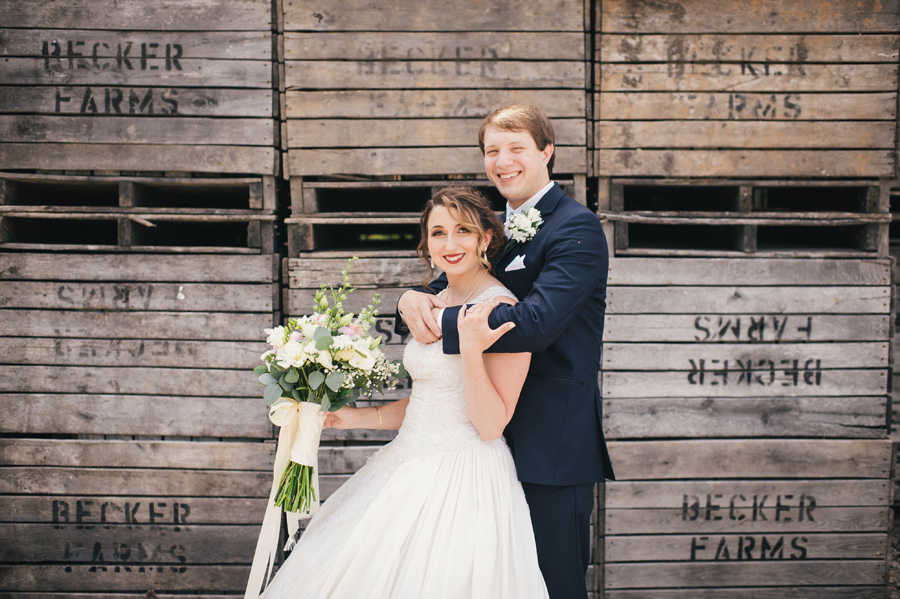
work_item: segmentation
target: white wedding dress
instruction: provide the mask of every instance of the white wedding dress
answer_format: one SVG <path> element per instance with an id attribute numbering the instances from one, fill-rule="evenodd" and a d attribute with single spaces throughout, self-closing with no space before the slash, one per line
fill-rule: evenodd
<path id="1" fill-rule="evenodd" d="M 267 599 L 513 599 L 547 598 L 548 594 L 539 569 L 529 511 L 511 454 L 503 439 L 483 441 L 468 416 L 464 397 L 463 368 L 460 357 L 443 354 L 440 342 L 426 346 L 411 340 L 404 353 L 404 363 L 414 383 L 405 418 L 396 438 L 373 455 L 364 466 L 324 503 L 263 595 Z M 506 288 L 495 285 L 478 296 L 475 301 L 484 301 L 500 295 L 514 297 Z"/>

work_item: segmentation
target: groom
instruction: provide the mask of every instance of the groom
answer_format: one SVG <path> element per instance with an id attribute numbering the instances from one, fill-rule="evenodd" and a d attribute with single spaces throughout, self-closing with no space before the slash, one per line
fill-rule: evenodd
<path id="1" fill-rule="evenodd" d="M 507 201 L 506 224 L 514 235 L 492 266 L 494 274 L 522 301 L 515 305 L 500 304 L 489 317 L 493 329 L 510 320 L 517 325 L 489 350 L 499 352 L 532 352 L 531 365 L 516 410 L 504 433 L 513 455 L 530 509 L 540 566 L 552 599 L 585 598 L 585 577 L 590 555 L 590 525 L 594 483 L 614 478 L 601 427 L 601 401 L 598 380 L 605 309 L 608 257 L 607 242 L 597 216 L 565 194 L 559 185 L 550 181 L 554 158 L 554 132 L 544 112 L 533 106 L 513 105 L 496 110 L 485 119 L 478 134 L 487 176 Z M 437 296 L 411 289 L 401 296 L 397 311 L 417 342 L 431 343 L 443 336 L 443 352 L 458 355 L 457 307 L 447 307 Z M 437 290 L 447 286 L 443 276 L 431 285 Z M 534 213 L 530 208 L 538 210 L 541 221 L 534 233 Z"/>

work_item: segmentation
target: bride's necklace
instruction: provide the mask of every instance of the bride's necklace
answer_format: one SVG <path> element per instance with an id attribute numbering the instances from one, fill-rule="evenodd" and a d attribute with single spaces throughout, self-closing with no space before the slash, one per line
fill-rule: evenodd
<path id="1" fill-rule="evenodd" d="M 464 305 L 469 300 L 488 274 L 488 270 L 486 268 L 482 276 L 463 301 L 462 301 L 460 305 Z M 449 297 L 452 294 L 449 284 L 447 289 Z"/>

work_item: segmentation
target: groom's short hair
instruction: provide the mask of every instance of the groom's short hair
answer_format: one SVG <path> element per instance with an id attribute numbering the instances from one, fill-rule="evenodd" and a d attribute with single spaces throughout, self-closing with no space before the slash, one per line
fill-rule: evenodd
<path id="1" fill-rule="evenodd" d="M 552 126 L 544 111 L 534 105 L 512 104 L 498 109 L 487 116 L 483 121 L 478 134 L 479 147 L 483 155 L 485 151 L 484 144 L 485 131 L 489 126 L 500 130 L 511 131 L 525 131 L 530 134 L 539 150 L 543 150 L 550 144 L 555 145 L 555 134 Z M 552 174 L 555 157 L 555 150 L 548 163 L 548 171 Z"/>

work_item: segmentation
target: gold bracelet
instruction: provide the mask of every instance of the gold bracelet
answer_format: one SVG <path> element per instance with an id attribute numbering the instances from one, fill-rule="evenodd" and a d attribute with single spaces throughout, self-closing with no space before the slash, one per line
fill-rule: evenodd
<path id="1" fill-rule="evenodd" d="M 383 421 L 381 413 L 379 407 L 376 406 L 375 409 L 378 415 L 379 419 L 379 424 L 376 430 L 380 430 L 382 429 Z"/>

